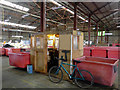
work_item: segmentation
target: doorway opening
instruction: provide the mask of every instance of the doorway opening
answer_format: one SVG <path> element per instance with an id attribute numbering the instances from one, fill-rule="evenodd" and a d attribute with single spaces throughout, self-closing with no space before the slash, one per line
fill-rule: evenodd
<path id="1" fill-rule="evenodd" d="M 54 66 L 58 66 L 59 65 L 59 61 L 56 59 L 59 58 L 59 35 L 57 34 L 48 34 L 47 37 L 47 59 L 48 57 L 47 61 L 48 59 L 47 64 L 47 73 L 51 67 Z"/>

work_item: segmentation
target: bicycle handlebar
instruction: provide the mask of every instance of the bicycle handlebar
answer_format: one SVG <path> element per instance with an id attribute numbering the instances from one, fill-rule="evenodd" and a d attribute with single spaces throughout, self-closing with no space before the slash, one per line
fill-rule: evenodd
<path id="1" fill-rule="evenodd" d="M 57 60 L 61 60 L 65 62 L 66 62 L 68 61 L 62 58 L 58 58 L 56 57 Z"/>
<path id="2" fill-rule="evenodd" d="M 62 55 L 61 58 L 58 58 L 56 57 L 57 60 L 61 60 L 67 62 L 67 53 L 71 52 L 69 51 L 71 50 L 62 50 L 62 53 L 65 53 L 65 60 Z"/>

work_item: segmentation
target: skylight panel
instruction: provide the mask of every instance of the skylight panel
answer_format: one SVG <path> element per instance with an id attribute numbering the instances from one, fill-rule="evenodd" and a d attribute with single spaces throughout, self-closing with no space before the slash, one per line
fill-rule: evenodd
<path id="1" fill-rule="evenodd" d="M 29 11 L 29 8 L 24 7 L 13 3 L 8 1 L 2 0 L 0 0 L 0 4 L 1 4 L 14 8 L 27 12 Z"/>

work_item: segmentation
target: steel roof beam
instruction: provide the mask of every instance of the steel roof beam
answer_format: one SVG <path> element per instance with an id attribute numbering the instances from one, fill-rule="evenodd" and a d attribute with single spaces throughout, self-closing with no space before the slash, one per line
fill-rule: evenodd
<path id="1" fill-rule="evenodd" d="M 95 2 L 92 2 L 97 9 L 98 7 Z M 102 10 L 97 10 L 103 15 L 104 17 L 104 14 L 100 11 Z M 109 23 L 110 26 L 110 24 L 106 18 L 104 19 L 108 22 L 106 23 Z"/>
<path id="2" fill-rule="evenodd" d="M 97 17 L 99 21 L 97 21 L 97 23 L 100 21 L 104 24 L 104 22 L 98 16 L 96 16 L 96 14 L 94 14 L 83 2 L 80 3 L 89 10 L 91 15 L 95 15 L 95 17 Z M 93 14 L 92 13 L 93 13 Z"/>
<path id="3" fill-rule="evenodd" d="M 89 15 L 82 10 L 78 7 L 77 8 L 81 13 L 82 11 L 82 14 L 86 15 L 88 17 Z M 73 6 L 75 5 L 71 2 L 68 3 L 71 4 Z M 96 22 L 96 19 L 95 21 L 92 17 L 91 20 L 94 20 L 92 21 Z M 88 18 L 87 18 L 87 19 L 88 19 Z"/>
<path id="4" fill-rule="evenodd" d="M 99 19 L 101 19 L 101 20 L 115 13 L 116 12 L 118 11 L 115 11 L 111 13 Z"/>
<path id="5" fill-rule="evenodd" d="M 110 4 L 112 2 L 109 2 L 104 5 L 100 7 L 95 10 L 94 10 L 92 14 L 93 14 L 97 11 Z"/>

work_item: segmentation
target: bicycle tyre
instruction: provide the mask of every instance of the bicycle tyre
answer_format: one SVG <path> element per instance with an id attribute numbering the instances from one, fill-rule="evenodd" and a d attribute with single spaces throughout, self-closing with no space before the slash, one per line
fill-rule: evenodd
<path id="1" fill-rule="evenodd" d="M 61 69 L 56 66 L 54 66 L 50 68 L 49 73 L 49 77 L 50 81 L 54 82 L 55 83 L 59 83 L 63 78 L 63 73 Z M 58 69 L 59 69 L 59 71 L 57 75 L 55 74 Z"/>
<path id="2" fill-rule="evenodd" d="M 75 81 L 76 85 L 80 87 L 81 88 L 89 88 L 92 84 L 93 86 L 94 80 L 93 76 L 89 71 L 85 70 L 80 70 L 80 73 L 77 71 L 79 70 L 77 70 L 75 74 L 75 78 L 82 78 L 82 77 L 83 76 L 85 80 L 75 79 Z M 81 73 L 83 75 L 81 76 L 80 74 Z"/>

